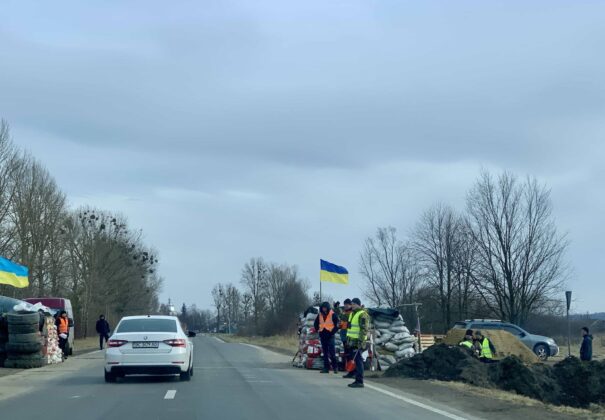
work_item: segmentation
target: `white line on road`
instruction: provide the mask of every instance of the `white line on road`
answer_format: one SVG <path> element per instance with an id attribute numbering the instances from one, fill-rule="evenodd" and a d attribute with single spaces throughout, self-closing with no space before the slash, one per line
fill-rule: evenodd
<path id="1" fill-rule="evenodd" d="M 365 386 L 383 394 L 421 408 L 454 420 L 466 420 L 466 418 L 450 413 L 434 407 L 428 405 L 402 396 L 373 385 L 366 383 Z"/>
<path id="2" fill-rule="evenodd" d="M 165 395 L 164 398 L 165 399 L 174 399 L 177 391 L 175 390 L 168 390 Z"/>
<path id="3" fill-rule="evenodd" d="M 217 337 L 213 337 L 214 339 L 221 343 L 225 343 L 225 341 Z"/>

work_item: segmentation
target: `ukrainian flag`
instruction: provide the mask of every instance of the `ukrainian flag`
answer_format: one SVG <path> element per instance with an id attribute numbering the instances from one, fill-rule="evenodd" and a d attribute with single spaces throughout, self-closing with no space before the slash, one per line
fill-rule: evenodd
<path id="1" fill-rule="evenodd" d="M 14 263 L 4 257 L 0 257 L 0 284 L 5 284 L 13 286 L 19 288 L 24 288 L 29 286 L 28 275 L 28 268 Z"/>
<path id="2" fill-rule="evenodd" d="M 320 281 L 325 282 L 329 282 L 341 284 L 348 284 L 348 272 L 346 268 L 339 266 L 323 260 L 320 260 Z"/>

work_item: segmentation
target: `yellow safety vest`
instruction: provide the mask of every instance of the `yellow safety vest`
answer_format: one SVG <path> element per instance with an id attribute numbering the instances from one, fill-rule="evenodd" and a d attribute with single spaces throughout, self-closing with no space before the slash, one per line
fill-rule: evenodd
<path id="1" fill-rule="evenodd" d="M 489 341 L 487 338 L 484 338 L 481 344 L 481 353 L 480 357 L 483 357 L 487 359 L 492 359 L 493 355 L 490 348 Z"/>
<path id="2" fill-rule="evenodd" d="M 464 346 L 468 348 L 468 349 L 472 349 L 473 345 L 474 344 L 470 341 L 466 340 L 459 343 L 460 346 Z"/>
<path id="3" fill-rule="evenodd" d="M 354 339 L 359 339 L 361 330 L 359 321 L 362 314 L 363 310 L 358 311 L 350 314 L 349 317 L 349 327 L 347 330 L 347 338 Z"/>

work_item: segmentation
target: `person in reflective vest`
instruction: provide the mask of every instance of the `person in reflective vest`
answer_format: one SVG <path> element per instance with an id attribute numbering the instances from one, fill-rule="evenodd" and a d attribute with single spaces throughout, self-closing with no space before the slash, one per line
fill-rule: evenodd
<path id="1" fill-rule="evenodd" d="M 329 373 L 331 366 L 335 374 L 338 373 L 338 361 L 336 357 L 335 346 L 335 339 L 334 337 L 338 330 L 338 325 L 339 321 L 338 317 L 328 302 L 323 302 L 320 307 L 320 311 L 314 322 L 314 327 L 319 333 L 324 362 L 324 367 L 321 371 L 321 373 Z"/>
<path id="2" fill-rule="evenodd" d="M 474 349 L 473 335 L 473 331 L 469 329 L 467 331 L 466 329 L 464 340 L 459 343 L 459 346 L 463 347 L 469 350 L 469 351 L 473 351 Z"/>
<path id="3" fill-rule="evenodd" d="M 359 297 L 352 300 L 352 313 L 350 314 L 347 332 L 347 341 L 350 357 L 355 363 L 355 373 L 351 372 L 343 377 L 348 378 L 355 377 L 355 381 L 347 386 L 354 388 L 364 388 L 364 362 L 362 354 L 366 350 L 367 338 L 369 327 L 369 316 L 362 306 Z"/>
<path id="4" fill-rule="evenodd" d="M 70 321 L 66 311 L 62 310 L 59 314 L 56 320 L 55 324 L 57 328 L 57 332 L 59 337 L 59 346 L 63 353 L 63 358 L 67 360 L 69 351 L 68 341 L 70 326 Z"/>
<path id="5" fill-rule="evenodd" d="M 475 331 L 475 339 L 479 348 L 480 352 L 479 356 L 480 360 L 488 363 L 493 361 L 493 358 L 496 352 L 495 347 L 489 339 L 483 335 L 481 331 Z"/>

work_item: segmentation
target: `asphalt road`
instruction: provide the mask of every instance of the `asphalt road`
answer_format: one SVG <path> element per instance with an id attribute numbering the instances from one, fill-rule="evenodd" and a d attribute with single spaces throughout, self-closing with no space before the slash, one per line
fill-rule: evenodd
<path id="1" fill-rule="evenodd" d="M 180 382 L 178 377 L 128 377 L 114 384 L 105 384 L 103 377 L 103 353 L 98 352 L 71 358 L 64 364 L 20 373 L 0 378 L 0 419 L 5 420 L 20 419 L 62 420 L 123 419 L 141 420 L 152 419 L 214 419 L 227 420 L 244 419 L 253 420 L 333 418 L 360 419 L 450 419 L 473 418 L 451 408 L 437 405 L 430 401 L 430 395 L 423 399 L 380 385 L 369 383 L 365 389 L 351 389 L 346 386 L 350 381 L 334 374 L 323 375 L 316 372 L 289 367 L 289 358 L 266 350 L 242 344 L 225 343 L 211 337 L 198 337 L 193 339 L 195 347 L 194 360 L 195 371 L 191 382 Z"/>

